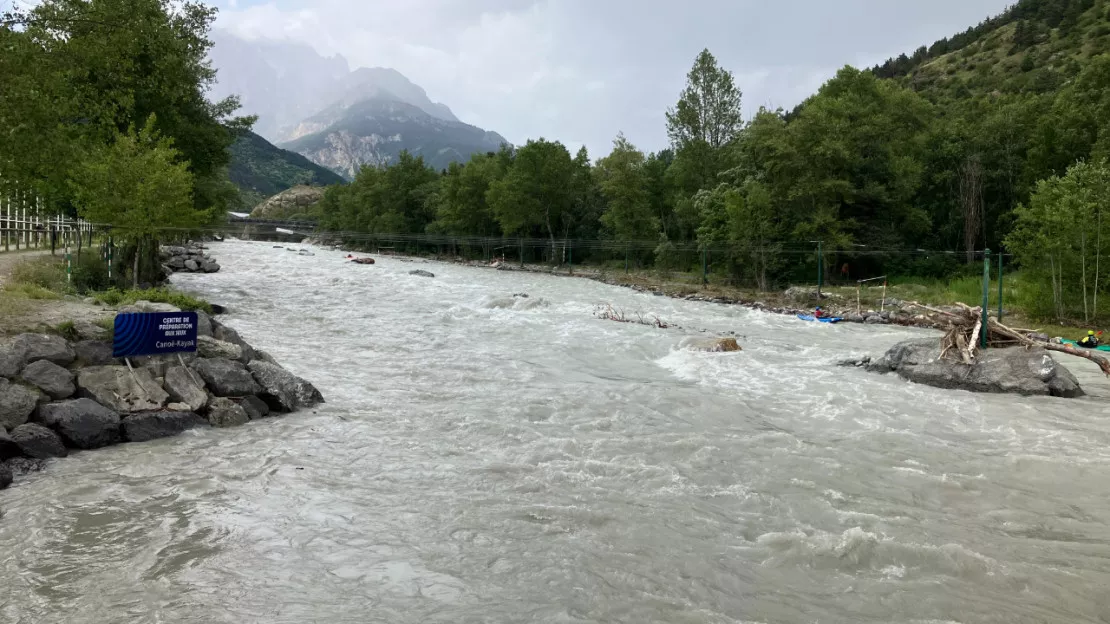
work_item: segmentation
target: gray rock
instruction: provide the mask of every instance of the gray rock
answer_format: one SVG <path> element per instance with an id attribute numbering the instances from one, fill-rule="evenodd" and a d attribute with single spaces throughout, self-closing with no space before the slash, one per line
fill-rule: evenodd
<path id="1" fill-rule="evenodd" d="M 218 322 L 212 319 L 213 337 L 218 340 L 237 345 L 242 349 L 242 355 L 238 360 L 245 364 L 252 360 L 257 359 L 254 349 L 239 335 L 237 331 Z"/>
<path id="2" fill-rule="evenodd" d="M 213 394 L 220 397 L 239 397 L 259 394 L 262 389 L 248 370 L 241 363 L 222 358 L 212 358 L 210 359 L 199 359 L 192 363 L 191 367 L 199 374 Z"/>
<path id="3" fill-rule="evenodd" d="M 309 407 L 324 402 L 322 395 L 311 383 L 290 373 L 280 366 L 260 360 L 254 360 L 248 366 L 255 379 L 262 388 L 262 392 L 257 393 L 269 406 L 272 410 L 280 412 L 289 412 L 304 407 Z"/>
<path id="4" fill-rule="evenodd" d="M 989 349 L 981 353 L 973 365 L 967 365 L 958 360 L 940 358 L 940 339 L 905 341 L 895 345 L 881 358 L 871 361 L 867 366 L 868 370 L 885 373 L 894 372 L 909 381 L 942 388 L 988 393 L 1008 393 L 1028 396 L 1045 395 L 1069 398 L 1083 396 L 1083 392 L 1073 374 L 1066 368 L 1058 363 L 1042 348 L 1027 349 L 1022 347 Z"/>
<path id="5" fill-rule="evenodd" d="M 218 263 L 210 259 L 204 259 L 200 264 L 200 270 L 206 273 L 211 273 L 218 272 L 221 268 Z"/>
<path id="6" fill-rule="evenodd" d="M 22 476 L 43 470 L 47 464 L 46 460 L 23 457 L 15 457 L 4 462 L 13 473 L 15 475 Z"/>
<path id="7" fill-rule="evenodd" d="M 38 404 L 39 394 L 21 385 L 10 382 L 6 379 L 0 377 L 0 426 L 10 430 L 15 428 L 25 423 Z"/>
<path id="8" fill-rule="evenodd" d="M 877 314 L 872 314 L 865 317 L 863 322 L 870 325 L 877 324 L 882 324 L 883 320 L 881 316 Z"/>
<path id="9" fill-rule="evenodd" d="M 216 397 L 211 402 L 208 409 L 208 422 L 215 427 L 230 427 L 239 426 L 247 423 L 250 419 L 246 411 L 238 404 L 228 398 Z"/>
<path id="10" fill-rule="evenodd" d="M 75 358 L 74 350 L 59 336 L 43 334 L 28 334 L 18 335 L 12 343 L 15 351 L 21 355 L 25 364 L 41 360 L 47 360 L 61 366 L 67 366 L 73 362 Z"/>
<path id="11" fill-rule="evenodd" d="M 59 435 L 52 430 L 42 425 L 35 423 L 27 423 L 18 427 L 10 433 L 11 438 L 18 447 L 22 454 L 35 459 L 47 459 L 57 457 L 65 457 L 68 453 Z"/>
<path id="12" fill-rule="evenodd" d="M 205 312 L 201 310 L 197 310 L 197 330 L 198 336 L 202 336 L 213 337 L 213 326 L 211 317 Z"/>
<path id="13" fill-rule="evenodd" d="M 39 412 L 44 424 L 59 433 L 66 445 L 80 449 L 93 449 L 117 443 L 120 439 L 120 419 L 119 414 L 88 398 L 82 398 L 43 405 Z"/>
<path id="14" fill-rule="evenodd" d="M 185 269 L 190 272 L 195 272 L 199 270 L 199 265 L 197 261 L 190 258 L 184 262 Z"/>
<path id="15" fill-rule="evenodd" d="M 212 337 L 198 335 L 197 352 L 200 357 L 207 358 L 223 358 L 233 360 L 240 360 L 243 356 L 242 349 L 239 345 L 229 342 L 222 341 Z"/>
<path id="16" fill-rule="evenodd" d="M 207 395 L 204 389 L 205 383 L 203 378 L 198 374 L 180 366 L 175 366 L 167 370 L 164 381 L 164 387 L 169 396 L 170 400 L 187 406 L 187 411 L 199 411 L 204 407 L 208 399 Z"/>
<path id="17" fill-rule="evenodd" d="M 153 302 L 145 300 L 139 300 L 132 304 L 119 308 L 118 312 L 122 313 L 151 312 L 163 312 L 165 313 L 182 311 L 180 309 L 170 304 L 157 302 Z"/>
<path id="18" fill-rule="evenodd" d="M 112 344 L 103 341 L 93 340 L 82 340 L 73 345 L 77 361 L 86 366 L 96 366 L 112 364 L 114 360 Z"/>
<path id="19" fill-rule="evenodd" d="M 167 265 L 174 270 L 177 271 L 183 270 L 185 267 L 185 257 L 181 256 L 173 256 L 168 260 Z"/>
<path id="20" fill-rule="evenodd" d="M 254 350 L 255 358 L 256 359 L 271 363 L 276 365 L 279 363 L 270 354 L 261 350 L 256 349 Z"/>
<path id="21" fill-rule="evenodd" d="M 11 345 L 0 346 L 0 377 L 14 378 L 18 375 L 22 368 L 24 363 L 23 354 Z"/>
<path id="22" fill-rule="evenodd" d="M 52 399 L 57 400 L 68 398 L 75 393 L 74 376 L 70 371 L 46 360 L 40 360 L 27 365 L 21 373 L 21 378 L 26 382 L 38 387 Z"/>
<path id="23" fill-rule="evenodd" d="M 169 396 L 155 380 L 151 370 L 144 368 L 137 368 L 132 371 L 125 366 L 101 366 L 82 369 L 77 374 L 77 385 L 80 396 L 94 399 L 101 404 L 119 412 L 129 413 L 133 412 L 159 410 L 166 404 Z"/>
<path id="24" fill-rule="evenodd" d="M 130 415 L 121 422 L 123 437 L 128 442 L 142 442 L 160 438 L 175 436 L 187 430 L 208 425 L 208 421 L 197 414 L 190 411 L 165 411 L 161 412 L 147 412 Z"/>
<path id="25" fill-rule="evenodd" d="M 192 411 L 192 408 L 188 404 L 172 402 L 167 404 L 166 409 L 169 411 Z"/>
<path id="26" fill-rule="evenodd" d="M 251 420 L 255 420 L 263 418 L 269 415 L 270 411 L 269 407 L 266 402 L 255 396 L 251 395 L 245 397 L 240 401 L 240 405 L 248 415 Z"/>
<path id="27" fill-rule="evenodd" d="M 14 479 L 13 471 L 9 465 L 6 463 L 0 463 L 0 490 L 5 489 L 11 485 Z"/>
<path id="28" fill-rule="evenodd" d="M 0 461 L 5 460 L 22 455 L 20 448 L 3 427 L 0 427 Z"/>
<path id="29" fill-rule="evenodd" d="M 408 273 L 411 275 L 435 278 L 434 274 L 430 272 L 422 270 L 413 270 Z"/>

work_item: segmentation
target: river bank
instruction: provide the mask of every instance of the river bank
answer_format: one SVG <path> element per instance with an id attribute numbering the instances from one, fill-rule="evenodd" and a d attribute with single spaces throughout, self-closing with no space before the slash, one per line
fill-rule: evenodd
<path id="1" fill-rule="evenodd" d="M 112 356 L 112 325 L 116 313 L 182 311 L 171 304 L 140 301 L 123 305 L 108 305 L 94 297 L 65 296 L 30 284 L 7 284 L 0 322 L 0 489 L 10 486 L 15 478 L 43 469 L 49 461 L 69 456 L 70 452 L 98 449 L 124 442 L 144 442 L 177 435 L 194 428 L 239 426 L 255 420 L 314 407 L 324 400 L 313 384 L 289 372 L 265 352 L 250 345 L 236 331 L 198 309 L 198 347 L 196 352 L 132 358 L 129 363 Z M 170 298 L 190 301 L 183 295 Z"/>

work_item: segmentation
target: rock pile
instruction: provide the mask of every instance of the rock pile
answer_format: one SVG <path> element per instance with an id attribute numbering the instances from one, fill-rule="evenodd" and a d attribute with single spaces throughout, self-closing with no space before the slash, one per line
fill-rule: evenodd
<path id="1" fill-rule="evenodd" d="M 191 244 L 184 246 L 163 246 L 160 251 L 160 258 L 163 268 L 167 275 L 177 272 L 194 272 L 213 273 L 220 270 L 220 265 L 205 252 L 206 247 L 196 244 Z"/>
<path id="2" fill-rule="evenodd" d="M 10 484 L 14 475 L 41 468 L 44 460 L 66 456 L 70 449 L 93 449 L 123 442 L 141 442 L 174 435 L 198 427 L 231 427 L 272 415 L 293 412 L 325 401 L 314 385 L 285 370 L 268 355 L 250 346 L 232 329 L 198 311 L 198 353 L 132 358 L 133 370 L 111 357 L 111 343 L 99 340 L 68 341 L 56 335 L 21 334 L 0 344 L 0 489 Z"/>

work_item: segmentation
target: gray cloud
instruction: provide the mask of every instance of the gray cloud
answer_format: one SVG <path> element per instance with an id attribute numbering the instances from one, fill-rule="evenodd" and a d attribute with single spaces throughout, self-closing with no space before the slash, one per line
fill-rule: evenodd
<path id="1" fill-rule="evenodd" d="M 448 104 L 463 121 L 499 132 L 515 143 L 542 136 L 575 146 L 585 144 L 595 156 L 606 153 L 612 139 L 620 130 L 645 151 L 665 147 L 664 110 L 675 102 L 694 56 L 706 46 L 737 76 L 748 115 L 760 106 L 793 107 L 845 64 L 867 66 L 963 30 L 1004 9 L 1012 0 L 796 0 L 787 4 L 749 0 L 443 0 L 278 0 L 247 5 L 245 0 L 222 0 L 219 25 L 243 36 L 285 39 L 308 43 L 322 54 L 343 54 L 353 66 L 382 66 L 395 68 L 426 89 L 431 98 Z"/>

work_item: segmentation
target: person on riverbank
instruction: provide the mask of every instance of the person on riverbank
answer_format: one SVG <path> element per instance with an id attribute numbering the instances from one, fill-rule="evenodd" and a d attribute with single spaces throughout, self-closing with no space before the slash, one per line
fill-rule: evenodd
<path id="1" fill-rule="evenodd" d="M 1078 345 L 1085 348 L 1093 349 L 1098 347 L 1100 343 L 1098 336 L 1093 330 L 1089 330 L 1087 336 L 1078 342 Z"/>

